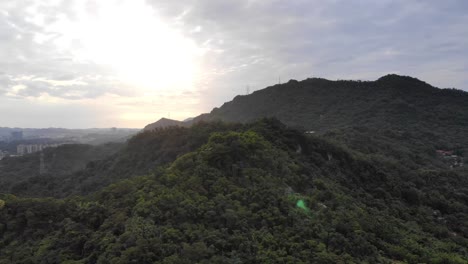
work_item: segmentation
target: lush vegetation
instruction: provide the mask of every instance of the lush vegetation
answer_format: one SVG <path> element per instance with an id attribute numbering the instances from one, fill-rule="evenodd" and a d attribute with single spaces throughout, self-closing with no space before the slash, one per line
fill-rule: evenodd
<path id="1" fill-rule="evenodd" d="M 460 164 L 468 155 L 468 93 L 452 89 L 438 89 L 411 77 L 388 75 L 374 82 L 338 81 L 312 79 L 273 86 L 246 96 L 237 97 L 220 108 L 177 127 L 160 128 L 175 122 L 163 119 L 130 139 L 126 144 L 98 146 L 71 145 L 44 151 L 45 173 L 38 175 L 40 154 L 0 161 L 0 239 L 0 263 L 344 263 L 468 263 L 468 169 Z M 271 115 L 278 119 L 258 119 Z M 224 123 L 217 120 L 241 123 Z"/>
<path id="2" fill-rule="evenodd" d="M 206 123 L 187 128 L 176 127 L 143 132 L 130 140 L 126 147 L 108 159 L 90 163 L 85 170 L 68 177 L 75 185 L 68 191 L 62 188 L 55 189 L 65 199 L 45 198 L 22 198 L 8 193 L 0 197 L 0 263 L 394 263 L 398 261 L 413 263 L 468 263 L 468 178 L 465 169 L 450 170 L 440 166 L 426 167 L 398 162 L 406 155 L 388 157 L 358 144 L 338 132 L 327 136 L 316 136 L 289 129 L 276 120 L 262 120 L 251 124 Z M 376 136 L 374 140 L 394 152 L 391 137 Z M 361 137 L 373 139 L 364 129 Z M 82 193 L 88 196 L 67 196 Z"/>
<path id="3" fill-rule="evenodd" d="M 396 149 L 400 144 L 414 155 L 422 155 L 427 164 L 438 163 L 434 158 L 436 149 L 445 149 L 468 153 L 468 93 L 460 90 L 436 88 L 415 78 L 395 75 L 387 75 L 375 81 L 331 81 L 317 78 L 307 79 L 300 82 L 292 80 L 287 83 L 275 85 L 244 96 L 240 96 L 207 114 L 202 115 L 193 120 L 221 120 L 229 122 L 250 122 L 265 117 L 275 117 L 289 126 L 305 131 L 314 131 L 319 134 L 334 131 L 333 137 L 346 144 L 359 139 L 353 136 L 357 135 L 365 142 L 387 141 Z M 384 148 L 374 147 L 375 152 L 396 157 L 397 153 L 392 154 Z M 365 144 L 371 148 L 373 144 Z M 352 144 L 352 148 L 359 144 Z"/>
<path id="4" fill-rule="evenodd" d="M 436 88 L 422 81 L 410 77 L 394 75 L 387 75 L 375 81 L 333 81 L 317 78 L 308 79 L 301 81 L 292 80 L 287 83 L 275 85 L 255 92 L 249 95 L 235 97 L 233 101 L 229 102 L 207 114 L 197 117 L 194 121 L 220 119 L 225 121 L 242 122 L 253 121 L 261 117 L 272 116 L 277 118 L 289 126 L 311 130 L 321 131 L 352 126 L 367 126 L 375 128 L 399 128 L 410 130 L 421 128 L 427 128 L 452 134 L 460 133 L 467 130 L 459 129 L 468 127 L 468 93 L 460 90 Z"/>
<path id="5" fill-rule="evenodd" d="M 24 196 L 43 197 L 65 197 L 71 195 L 83 195 L 97 191 L 114 182 L 131 177 L 150 173 L 158 166 L 174 161 L 178 156 L 194 150 L 206 142 L 212 131 L 225 131 L 238 129 L 241 125 L 227 125 L 217 122 L 206 124 L 197 124 L 190 129 L 178 127 L 173 127 L 169 129 L 161 129 L 153 131 L 145 131 L 131 138 L 125 146 L 117 153 L 103 153 L 100 158 L 88 156 L 77 150 L 78 146 L 69 148 L 69 153 L 82 156 L 72 161 L 81 163 L 84 169 L 76 171 L 56 171 L 48 170 L 47 174 L 39 175 L 39 154 L 17 159 L 4 160 L 5 170 L 0 173 L 8 184 L 3 185 L 3 192 Z M 53 151 L 51 155 L 45 155 L 45 162 L 50 161 L 49 156 L 54 156 Z M 91 151 L 105 147 L 101 146 L 93 148 L 89 146 Z M 63 161 L 52 163 L 62 167 Z M 84 155 L 90 159 L 82 159 Z"/>
<path id="6" fill-rule="evenodd" d="M 8 157 L 0 161 L 0 193 L 13 193 L 17 195 L 37 196 L 38 195 L 48 196 L 51 190 L 63 184 L 63 180 L 69 175 L 81 170 L 85 168 L 89 162 L 94 161 L 102 160 L 118 152 L 124 145 L 121 143 L 107 143 L 107 144 L 96 146 L 80 144 L 69 144 L 60 146 L 56 148 L 48 148 L 43 151 L 42 158 L 44 171 L 40 171 L 41 155 L 39 152 L 19 157 Z"/>

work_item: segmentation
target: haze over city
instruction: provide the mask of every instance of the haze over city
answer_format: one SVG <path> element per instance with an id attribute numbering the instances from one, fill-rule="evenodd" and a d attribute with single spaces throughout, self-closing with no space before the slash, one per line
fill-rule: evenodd
<path id="1" fill-rule="evenodd" d="M 76 128 L 99 127 L 141 127 L 162 117 L 182 120 L 206 112 L 239 94 L 245 94 L 248 86 L 251 92 L 282 81 L 312 77 L 373 80 L 389 73 L 410 75 L 442 88 L 453 87 L 468 91 L 468 2 L 460 0 L 436 1 L 268 1 L 243 0 L 217 1 L 168 1 L 118 0 L 100 1 L 20 0 L 0 2 L 0 125 L 12 127 L 57 127 Z"/>

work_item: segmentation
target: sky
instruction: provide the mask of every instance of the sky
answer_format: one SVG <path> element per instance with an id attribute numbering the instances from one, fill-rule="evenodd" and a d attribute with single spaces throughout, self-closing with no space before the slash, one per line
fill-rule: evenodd
<path id="1" fill-rule="evenodd" d="M 54 127 L 77 128 L 100 127 L 125 127 L 140 128 L 163 117 L 181 120 L 207 112 L 238 95 L 292 79 L 300 80 L 312 77 L 334 79 L 373 80 L 390 73 L 413 76 L 441 88 L 454 88 L 468 90 L 468 1 L 461 0 L 235 0 L 46 0 L 0 0 L 0 126 L 15 127 Z"/>

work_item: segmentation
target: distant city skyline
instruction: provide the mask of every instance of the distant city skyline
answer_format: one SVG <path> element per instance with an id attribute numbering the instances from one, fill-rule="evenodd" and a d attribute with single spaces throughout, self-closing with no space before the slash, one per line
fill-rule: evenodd
<path id="1" fill-rule="evenodd" d="M 440 88 L 455 88 L 468 91 L 468 1 L 460 0 L 437 1 L 399 0 L 320 1 L 298 0 L 294 1 L 264 0 L 203 0 L 199 1 L 137 0 L 82 1 L 74 0 L 19 0 L 0 2 L 0 127 L 58 127 L 71 128 L 110 127 L 129 127 L 140 128 L 163 117 L 181 120 L 207 112 L 238 95 L 252 92 L 277 83 L 279 78 L 284 82 L 314 77 L 333 79 L 374 80 L 386 74 L 393 73 L 415 77 Z"/>

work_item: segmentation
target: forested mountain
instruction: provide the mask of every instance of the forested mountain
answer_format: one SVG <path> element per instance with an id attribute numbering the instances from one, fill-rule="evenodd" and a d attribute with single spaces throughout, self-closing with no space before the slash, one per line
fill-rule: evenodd
<path id="1" fill-rule="evenodd" d="M 106 186 L 117 181 L 135 176 L 148 174 L 159 166 L 166 165 L 175 160 L 178 156 L 194 150 L 204 144 L 213 131 L 226 131 L 242 125 L 238 124 L 226 125 L 216 122 L 206 124 L 196 124 L 189 129 L 180 127 L 172 127 L 168 129 L 158 129 L 150 131 L 144 131 L 130 139 L 126 145 L 118 152 L 98 160 L 94 160 L 86 164 L 86 168 L 80 170 L 62 174 L 49 173 L 44 175 L 39 175 L 20 181 L 15 177 L 9 177 L 12 183 L 10 188 L 4 188 L 3 191 L 18 195 L 23 195 L 39 197 L 64 197 L 72 195 L 83 195 L 97 191 Z M 38 161 L 33 168 L 38 170 L 39 166 Z"/>
<path id="2" fill-rule="evenodd" d="M 23 198 L 8 194 L 0 196 L 0 263 L 316 263 L 394 263 L 400 261 L 411 263 L 465 263 L 468 258 L 468 178 L 462 169 L 413 170 L 404 164 L 393 163 L 374 155 L 363 155 L 320 137 L 289 129 L 276 120 L 263 120 L 250 124 L 201 123 L 189 128 L 176 127 L 144 132 L 131 139 L 127 146 L 115 155 L 113 165 L 89 165 L 87 170 L 120 171 L 119 178 L 137 174 L 138 169 L 152 171 L 143 175 L 121 180 L 87 196 L 72 196 L 64 199 L 42 198 Z M 100 185 L 100 177 L 89 177 L 88 186 L 93 179 Z"/>
<path id="3" fill-rule="evenodd" d="M 395 161 L 401 161 L 405 157 L 407 161 L 417 166 L 443 166 L 437 154 L 437 150 L 445 150 L 456 153 L 460 157 L 468 155 L 468 92 L 454 89 L 439 89 L 415 78 L 391 74 L 384 76 L 375 81 L 333 81 L 317 78 L 307 79 L 299 82 L 294 80 L 262 89 L 249 95 L 239 96 L 206 114 L 198 116 L 191 122 L 217 120 L 232 122 L 249 122 L 265 117 L 274 117 L 291 127 L 319 134 L 366 154 L 379 154 Z M 446 168 L 451 163 L 445 163 Z"/>
<path id="4" fill-rule="evenodd" d="M 19 157 L 8 157 L 0 161 L 0 193 L 7 193 L 24 194 L 30 196 L 34 196 L 38 194 L 32 187 L 36 185 L 41 185 L 44 190 L 42 193 L 52 190 L 54 184 L 63 184 L 61 181 L 66 176 L 81 170 L 85 169 L 89 162 L 93 162 L 104 159 L 118 152 L 124 145 L 123 143 L 109 143 L 97 146 L 81 144 L 67 144 L 54 148 L 50 148 L 44 149 L 42 154 L 38 152 Z M 50 178 L 55 178 L 59 181 L 55 183 Z M 42 172 L 41 169 L 41 159 L 42 161 Z"/>
<path id="5" fill-rule="evenodd" d="M 234 122 L 249 122 L 264 117 L 275 117 L 287 125 L 292 127 L 318 131 L 327 131 L 331 129 L 359 126 L 363 126 L 381 129 L 385 128 L 415 130 L 423 129 L 435 131 L 442 134 L 448 134 L 460 137 L 468 133 L 468 93 L 460 90 L 436 88 L 422 81 L 411 77 L 395 75 L 387 75 L 375 81 L 333 81 L 317 78 L 307 79 L 301 82 L 292 80 L 287 83 L 275 85 L 255 92 L 249 95 L 235 97 L 233 101 L 223 104 L 220 108 L 216 108 L 208 114 L 201 115 L 193 120 L 220 120 Z"/>
<path id="6" fill-rule="evenodd" d="M 144 127 L 144 130 L 152 130 L 154 129 L 167 127 L 174 126 L 188 126 L 189 124 L 188 122 L 184 122 L 170 119 L 166 118 L 161 118 L 161 119 Z"/>
<path id="7" fill-rule="evenodd" d="M 435 88 L 414 78 L 390 75 L 373 82 L 339 81 L 312 79 L 272 86 L 247 96 L 240 96 L 207 114 L 186 122 L 164 119 L 152 124 L 123 144 L 98 146 L 72 145 L 46 150 L 43 156 L 45 172 L 39 173 L 41 154 L 0 160 L 0 263 L 291 263 L 468 263 L 468 171 L 463 164 L 468 153 L 468 97 L 466 92 Z"/>
<path id="8" fill-rule="evenodd" d="M 423 165 L 427 167 L 449 167 L 456 163 L 438 155 L 437 150 L 456 154 L 461 160 L 468 155 L 468 92 L 454 89 L 439 89 L 415 78 L 393 74 L 384 76 L 375 81 L 333 81 L 317 78 L 307 79 L 300 82 L 292 80 L 287 83 L 275 85 L 244 96 L 238 96 L 207 114 L 203 114 L 185 122 L 163 119 L 147 126 L 144 130 L 150 130 L 157 127 L 167 127 L 172 125 L 185 126 L 202 121 L 221 120 L 227 122 L 250 122 L 266 117 L 274 117 L 289 126 L 300 130 L 315 133 L 349 147 L 352 151 L 358 151 L 364 154 L 379 155 L 391 161 L 412 163 L 414 169 Z"/>

